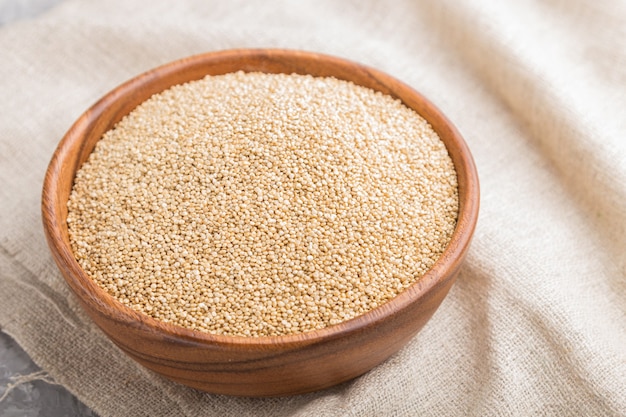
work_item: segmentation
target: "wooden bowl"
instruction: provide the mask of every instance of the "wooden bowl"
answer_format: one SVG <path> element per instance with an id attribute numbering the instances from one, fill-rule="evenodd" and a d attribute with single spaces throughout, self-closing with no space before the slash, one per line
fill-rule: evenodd
<path id="1" fill-rule="evenodd" d="M 410 87 L 379 71 L 341 59 L 313 53 L 284 50 L 231 50 L 189 57 L 146 72 L 114 89 L 85 112 L 75 123 L 61 141 L 52 158 L 45 177 L 42 200 L 43 225 L 51 252 L 65 279 L 88 314 L 116 345 L 141 364 L 172 380 L 207 392 L 245 396 L 275 396 L 297 394 L 326 388 L 363 374 L 400 349 L 423 327 L 441 303 L 452 284 L 468 249 L 478 216 L 479 200 L 478 178 L 470 152 L 460 134 L 436 107 Z M 353 319 L 323 329 L 295 335 L 271 337 L 239 337 L 207 334 L 161 322 L 124 306 L 94 283 L 79 266 L 72 253 L 66 220 L 68 199 L 76 172 L 87 159 L 98 140 L 124 116 L 149 97 L 174 85 L 201 78 L 208 74 L 224 74 L 239 70 L 272 73 L 295 73 L 337 77 L 396 97 L 429 121 L 446 145 L 456 168 L 458 177 L 460 210 L 456 229 L 445 252 L 425 276 L 386 304 Z"/>

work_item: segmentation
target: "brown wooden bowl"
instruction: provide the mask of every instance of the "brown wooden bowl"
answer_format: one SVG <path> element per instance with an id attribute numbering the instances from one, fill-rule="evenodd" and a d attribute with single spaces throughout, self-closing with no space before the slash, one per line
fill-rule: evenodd
<path id="1" fill-rule="evenodd" d="M 457 130 L 435 106 L 410 87 L 379 71 L 341 59 L 313 53 L 285 50 L 231 50 L 194 56 L 170 63 L 142 74 L 111 91 L 83 114 L 62 139 L 52 158 L 45 177 L 42 200 L 43 225 L 51 252 L 65 279 L 90 317 L 120 348 L 142 365 L 175 381 L 207 392 L 246 396 L 273 396 L 297 394 L 326 388 L 365 373 L 404 346 L 426 323 L 441 303 L 452 284 L 468 249 L 477 220 L 479 204 L 479 187 L 477 174 L 470 152 Z M 455 166 L 458 176 L 460 207 L 458 222 L 450 243 L 442 256 L 425 276 L 386 304 L 353 319 L 323 329 L 295 335 L 271 337 L 239 337 L 208 334 L 161 322 L 122 305 L 90 279 L 75 260 L 70 244 L 67 223 L 67 203 L 75 175 L 105 131 L 109 130 L 124 116 L 149 97 L 174 85 L 201 78 L 208 74 L 224 74 L 240 70 L 273 73 L 294 73 L 336 77 L 397 97 L 427 120 L 445 143 Z"/>

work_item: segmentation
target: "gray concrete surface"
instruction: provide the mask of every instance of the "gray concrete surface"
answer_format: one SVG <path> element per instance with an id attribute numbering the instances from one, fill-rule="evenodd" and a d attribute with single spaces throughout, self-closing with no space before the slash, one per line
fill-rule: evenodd
<path id="1" fill-rule="evenodd" d="M 69 392 L 61 386 L 40 379 L 15 385 L 0 403 L 0 416 L 5 417 L 70 417 L 74 416 L 87 417 L 97 416 L 94 412 L 80 402 Z M 11 384 L 15 384 L 22 376 L 41 376 L 36 373 L 40 370 L 29 357 L 11 337 L 4 333 L 0 332 L 0 398 Z"/>

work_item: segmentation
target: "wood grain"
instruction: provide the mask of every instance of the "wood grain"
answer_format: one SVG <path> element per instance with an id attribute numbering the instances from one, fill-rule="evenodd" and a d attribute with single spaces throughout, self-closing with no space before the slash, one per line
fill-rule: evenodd
<path id="1" fill-rule="evenodd" d="M 44 182 L 42 198 L 42 217 L 47 240 L 52 254 L 63 276 L 83 307 L 96 324 L 125 352 L 143 365 L 171 379 L 195 388 L 215 393 L 246 396 L 277 396 L 297 394 L 325 388 L 361 375 L 386 359 L 402 347 L 422 328 L 438 307 L 452 285 L 469 246 L 477 220 L 479 205 L 479 187 L 477 174 L 470 152 L 458 131 L 432 103 L 408 86 L 382 72 L 338 58 L 307 52 L 284 50 L 231 50 L 193 56 L 151 70 L 121 85 L 105 96 L 84 113 L 64 136 L 52 158 Z M 290 336 L 249 338 L 211 335 L 160 322 L 120 304 L 89 279 L 74 258 L 70 246 L 66 221 L 67 203 L 76 171 L 85 161 L 102 135 L 139 104 L 151 96 L 174 85 L 212 75 L 240 71 L 275 73 L 294 73 L 336 77 L 395 96 L 428 120 L 447 146 L 458 174 L 460 206 L 459 220 L 451 242 L 441 258 L 423 278 L 388 303 L 354 319 L 321 330 Z"/>

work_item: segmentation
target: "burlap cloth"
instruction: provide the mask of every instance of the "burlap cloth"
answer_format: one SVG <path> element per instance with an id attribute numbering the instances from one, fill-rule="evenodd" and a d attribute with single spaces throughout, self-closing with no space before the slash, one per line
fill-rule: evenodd
<path id="1" fill-rule="evenodd" d="M 523 1 L 505 2 L 483 0 L 361 1 L 86 1 L 67 1 L 38 18 L 0 27 L 0 327 L 15 338 L 44 370 L 102 416 L 216 416 L 549 415 L 626 416 L 626 4 L 618 0 Z M 167 381 L 135 364 L 109 342 L 80 309 L 49 256 L 40 221 L 40 191 L 45 168 L 60 138 L 82 111 L 116 85 L 149 68 L 195 53 L 238 47 L 286 47 L 329 53 L 371 65 L 401 79 L 427 95 L 454 121 L 473 151 L 482 183 L 481 215 L 469 256 L 451 293 L 421 333 L 396 355 L 361 378 L 321 392 L 288 398 L 250 399 L 205 394 Z"/>

